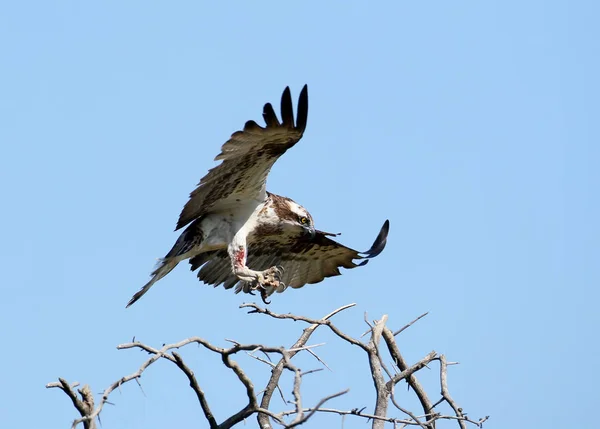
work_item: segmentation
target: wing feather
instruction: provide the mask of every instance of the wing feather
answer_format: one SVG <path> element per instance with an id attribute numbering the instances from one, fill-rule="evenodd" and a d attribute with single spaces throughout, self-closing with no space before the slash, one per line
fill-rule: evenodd
<path id="1" fill-rule="evenodd" d="M 281 102 L 281 111 L 283 126 L 290 128 L 294 128 L 294 118 L 292 105 L 291 92 L 287 86 L 282 95 Z"/>
<path id="2" fill-rule="evenodd" d="M 297 108 L 297 114 L 296 127 L 303 130 L 305 129 L 307 124 L 308 110 L 308 99 L 307 86 L 305 85 L 302 90 L 299 97 Z"/>
<path id="3" fill-rule="evenodd" d="M 266 103 L 263 109 L 263 117 L 267 126 L 276 127 L 280 126 L 280 123 L 274 110 L 271 104 L 272 103 Z"/>
<path id="4" fill-rule="evenodd" d="M 239 205 L 245 201 L 265 199 L 266 193 L 266 179 L 271 168 L 278 158 L 301 139 L 306 127 L 308 110 L 308 102 L 307 85 L 302 89 L 298 102 L 298 122 L 295 126 L 293 108 L 289 86 L 284 90 L 281 101 L 281 109 L 282 123 L 280 124 L 271 104 L 267 103 L 263 109 L 263 117 L 267 127 L 262 127 L 254 121 L 247 121 L 242 131 L 236 131 L 222 147 L 215 160 L 223 162 L 210 170 L 200 181 L 196 189 L 190 194 L 190 198 L 181 212 L 176 229 L 180 229 L 195 219 L 208 213 Z"/>

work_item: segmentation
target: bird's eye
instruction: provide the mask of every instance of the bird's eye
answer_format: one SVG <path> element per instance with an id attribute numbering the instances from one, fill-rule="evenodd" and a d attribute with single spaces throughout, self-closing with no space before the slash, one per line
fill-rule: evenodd
<path id="1" fill-rule="evenodd" d="M 300 220 L 301 224 L 305 225 L 308 224 L 308 219 L 305 217 L 301 217 Z"/>

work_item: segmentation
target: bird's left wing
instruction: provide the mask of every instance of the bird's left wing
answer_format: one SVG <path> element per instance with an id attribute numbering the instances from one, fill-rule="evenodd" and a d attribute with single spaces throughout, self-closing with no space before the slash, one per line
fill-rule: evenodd
<path id="1" fill-rule="evenodd" d="M 223 162 L 211 169 L 202 179 L 181 212 L 177 225 L 178 230 L 204 214 L 237 206 L 248 200 L 262 200 L 266 194 L 266 179 L 271 168 L 278 158 L 301 139 L 307 123 L 308 105 L 307 85 L 302 90 L 298 99 L 297 116 L 295 121 L 289 86 L 283 91 L 281 102 L 281 124 L 271 104 L 267 103 L 263 109 L 263 117 L 266 123 L 265 128 L 252 121 L 246 122 L 243 130 L 235 132 L 221 148 L 221 152 L 215 159 Z"/>
<path id="2" fill-rule="evenodd" d="M 272 266 L 281 265 L 284 269 L 282 280 L 286 285 L 295 288 L 299 288 L 307 284 L 317 283 L 328 277 L 340 275 L 340 266 L 349 269 L 364 265 L 372 258 L 382 252 L 385 247 L 389 228 L 389 221 L 386 220 L 372 246 L 367 252 L 360 252 L 345 246 L 329 238 L 330 234 L 318 231 L 313 239 L 307 238 L 301 238 L 291 243 L 281 239 L 271 239 L 249 245 L 248 250 L 248 266 L 255 270 L 264 270 Z M 190 260 L 192 271 L 201 267 L 197 277 L 206 283 L 217 286 L 222 284 L 228 289 L 236 285 L 236 293 L 243 289 L 246 293 L 248 285 L 238 281 L 231 271 L 231 264 L 226 251 L 215 251 L 198 255 Z"/>

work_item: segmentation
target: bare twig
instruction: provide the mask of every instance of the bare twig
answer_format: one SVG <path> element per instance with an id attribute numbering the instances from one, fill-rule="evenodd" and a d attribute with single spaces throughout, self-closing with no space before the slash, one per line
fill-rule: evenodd
<path id="1" fill-rule="evenodd" d="M 349 389 L 330 395 L 320 400 L 315 407 L 309 410 L 306 416 L 298 420 L 291 423 L 291 424 L 286 426 L 286 429 L 301 425 L 314 415 L 314 413 L 320 410 L 320 407 L 330 400 L 348 393 Z M 299 415 L 303 415 L 301 414 L 305 411 L 301 409 Z"/>
<path id="2" fill-rule="evenodd" d="M 188 378 L 190 386 L 196 394 L 206 419 L 209 423 L 211 429 L 218 428 L 218 425 L 215 418 L 211 411 L 203 391 L 200 387 L 198 383 L 192 370 L 186 365 L 181 357 L 178 353 L 174 352 L 172 354 L 175 360 L 175 364 L 181 369 Z"/>
<path id="3" fill-rule="evenodd" d="M 332 317 L 342 311 L 355 306 L 355 304 L 348 304 L 337 309 L 328 314 L 318 321 L 311 323 L 311 325 L 304 329 L 302 334 L 296 342 L 290 349 L 292 350 L 299 347 L 303 347 L 318 327 L 324 324 Z M 278 387 L 279 380 L 283 372 L 285 362 L 283 357 L 273 370 L 262 398 L 261 403 L 262 408 L 268 409 L 275 388 Z M 240 305 L 240 308 L 254 308 L 248 313 L 256 313 L 265 314 L 275 318 L 282 319 L 303 320 L 299 318 L 295 319 L 293 315 L 278 315 L 260 307 L 252 303 Z M 257 418 L 260 429 L 270 429 L 271 425 L 267 414 L 259 414 Z M 289 353 L 289 360 L 297 353 L 293 351 Z"/>
<path id="4" fill-rule="evenodd" d="M 251 352 L 247 352 L 248 356 L 259 361 L 268 365 L 274 368 L 276 365 L 268 360 L 264 359 L 261 358 L 255 355 Z"/>
<path id="5" fill-rule="evenodd" d="M 387 346 L 389 352 L 401 372 L 407 369 L 408 365 L 401 354 L 395 341 L 394 335 L 389 328 L 385 328 L 382 334 Z M 420 402 L 423 409 L 424 414 L 428 415 L 433 412 L 433 405 L 425 391 L 417 379 L 413 375 L 409 375 L 406 379 L 410 387 L 412 388 Z M 433 429 L 434 425 L 428 426 Z"/>
<path id="6" fill-rule="evenodd" d="M 394 336 L 396 336 L 411 326 L 422 318 L 428 315 L 429 313 L 430 312 L 425 312 L 398 330 L 393 333 Z"/>
<path id="7" fill-rule="evenodd" d="M 437 352 L 433 351 L 426 356 L 418 362 L 413 365 L 412 366 L 393 376 L 387 383 L 388 388 L 391 390 L 393 385 L 397 384 L 400 381 L 405 379 L 410 376 L 424 367 L 429 363 L 434 360 L 438 359 Z"/>
<path id="8" fill-rule="evenodd" d="M 321 359 L 316 353 L 309 349 L 306 350 L 312 355 L 323 365 L 329 370 L 332 371 L 330 367 L 328 366 L 326 362 Z"/>
<path id="9" fill-rule="evenodd" d="M 356 408 L 351 410 L 346 410 L 327 408 L 314 408 L 306 408 L 302 410 L 305 413 L 313 412 L 317 413 L 329 413 L 338 414 L 341 416 L 348 416 L 348 415 L 360 417 L 370 420 L 374 420 L 403 425 L 402 427 L 410 426 L 431 427 L 437 420 L 460 420 L 474 425 L 478 427 L 482 427 L 482 424 L 489 419 L 489 415 L 477 421 L 469 419 L 465 417 L 461 418 L 454 416 L 438 414 L 434 414 L 433 416 L 415 416 L 418 420 L 411 419 L 411 420 L 394 417 L 384 417 L 363 412 L 364 408 L 360 409 Z M 296 414 L 297 410 L 289 410 L 279 413 L 278 416 L 283 417 Z M 418 422 L 423 418 L 427 418 L 427 420 L 423 422 Z"/>
<path id="10" fill-rule="evenodd" d="M 373 414 L 363 413 L 364 408 L 360 409 L 356 408 L 351 410 L 343 410 L 328 408 L 319 408 L 316 407 L 312 408 L 307 408 L 302 411 L 308 413 L 314 412 L 329 413 L 333 413 L 338 414 L 343 416 L 348 415 L 352 415 L 368 419 L 373 420 L 392 423 L 397 423 L 411 425 L 416 424 L 413 421 L 389 417 L 384 417 Z M 295 414 L 297 410 L 291 410 L 280 413 L 282 417 Z"/>
<path id="11" fill-rule="evenodd" d="M 451 397 L 448 390 L 447 383 L 447 369 L 446 358 L 443 354 L 439 356 L 440 366 L 440 376 L 441 394 L 445 401 L 448 403 L 455 413 L 458 420 L 459 425 L 461 429 L 467 429 L 464 421 L 463 409 L 459 408 Z"/>
<path id="12" fill-rule="evenodd" d="M 424 422 L 423 424 L 419 418 L 410 411 L 400 406 L 397 402 L 394 395 L 394 388 L 393 386 L 392 391 L 390 397 L 392 404 L 399 410 L 410 417 L 416 423 L 423 429 L 427 429 L 427 427 Z"/>
<path id="13" fill-rule="evenodd" d="M 303 321 L 312 325 L 324 325 L 326 326 L 339 337 L 354 345 L 366 350 L 366 345 L 344 333 L 329 320 L 330 317 L 345 309 L 355 306 L 357 304 L 351 304 L 341 307 L 330 314 L 319 320 L 313 319 L 307 317 L 290 314 L 277 314 L 266 308 L 263 308 L 254 303 L 241 304 L 240 308 L 254 308 L 248 313 L 255 313 L 264 314 L 277 319 L 290 319 L 296 321 Z"/>
<path id="14" fill-rule="evenodd" d="M 108 397 L 113 391 L 131 380 L 139 378 L 146 368 L 160 358 L 164 353 L 148 346 L 145 347 L 150 350 L 155 354 L 142 364 L 138 371 L 123 377 L 106 388 L 98 405 L 94 410 L 84 415 L 83 413 L 80 419 L 75 420 L 72 427 L 74 428 L 81 423 L 83 423 L 85 429 L 94 429 L 94 421 L 99 415 L 105 403 L 108 403 Z M 52 383 L 46 386 L 49 387 L 55 387 Z M 87 426 L 90 421 L 92 426 Z M 78 409 L 81 413 L 79 407 Z"/>

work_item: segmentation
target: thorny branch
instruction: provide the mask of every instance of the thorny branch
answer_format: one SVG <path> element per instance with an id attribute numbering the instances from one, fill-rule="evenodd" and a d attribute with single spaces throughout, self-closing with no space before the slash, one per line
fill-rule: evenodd
<path id="1" fill-rule="evenodd" d="M 272 429 L 271 421 L 286 428 L 298 427 L 318 413 L 335 413 L 343 417 L 351 415 L 368 419 L 374 429 L 383 428 L 386 422 L 402 428 L 412 426 L 428 429 L 435 429 L 437 420 L 456 421 L 460 429 L 466 429 L 468 423 L 480 427 L 489 417 L 476 420 L 471 420 L 450 395 L 447 382 L 448 363 L 445 356 L 432 351 L 416 363 L 409 366 L 400 352 L 394 337 L 427 314 L 423 314 L 399 330 L 394 332 L 387 327 L 387 315 L 372 323 L 365 318 L 370 334 L 368 341 L 363 342 L 343 332 L 330 320 L 336 314 L 356 305 L 350 304 L 339 308 L 319 320 L 292 314 L 278 314 L 252 303 L 240 305 L 241 308 L 250 308 L 249 313 L 266 315 L 275 319 L 288 319 L 309 324 L 290 348 L 268 346 L 261 344 L 243 344 L 230 340 L 234 345 L 226 348 L 216 346 L 200 337 L 193 337 L 157 348 L 135 341 L 117 346 L 118 350 L 138 348 L 152 355 L 134 372 L 119 379 L 106 388 L 96 406 L 90 388 L 86 385 L 74 392 L 78 384 L 71 385 L 64 379 L 47 384 L 46 388 L 59 388 L 69 397 L 81 417 L 74 420 L 71 427 L 75 429 L 81 423 L 85 429 L 96 429 L 96 422 L 111 393 L 133 379 L 139 384 L 139 379 L 147 368 L 160 359 L 170 361 L 185 374 L 211 429 L 228 429 L 256 413 L 260 429 Z M 303 372 L 292 363 L 292 358 L 301 351 L 309 352 L 322 365 L 327 366 L 312 349 L 323 344 L 307 346 L 310 336 L 321 326 L 325 326 L 336 336 L 366 352 L 375 389 L 376 399 L 373 413 L 364 413 L 366 407 L 347 410 L 323 407 L 326 402 L 348 393 L 349 389 L 325 396 L 312 407 L 304 407 L 301 388 L 303 377 L 321 369 Z M 175 350 L 194 343 L 220 356 L 224 365 L 234 373 L 246 392 L 247 404 L 219 424 L 211 410 L 208 399 L 192 370 Z M 251 379 L 242 368 L 232 357 L 240 352 L 244 352 L 271 368 L 271 376 L 260 398 Z M 414 375 L 433 361 L 439 361 L 441 397 L 436 403 L 432 402 Z M 271 398 L 276 389 L 284 398 L 278 383 L 285 370 L 293 374 L 292 401 L 283 401 L 294 405 L 293 409 L 276 413 L 271 410 Z M 402 380 L 406 381 L 420 402 L 423 414 L 410 411 L 399 405 L 394 395 L 395 386 Z M 383 339 L 396 372 L 390 371 L 386 366 L 378 344 Z M 445 401 L 453 411 L 454 415 L 444 415 L 436 411 L 436 407 Z M 388 417 L 389 402 L 406 417 Z M 271 359 L 271 355 L 280 356 L 276 364 Z M 267 359 L 254 355 L 259 350 Z"/>

